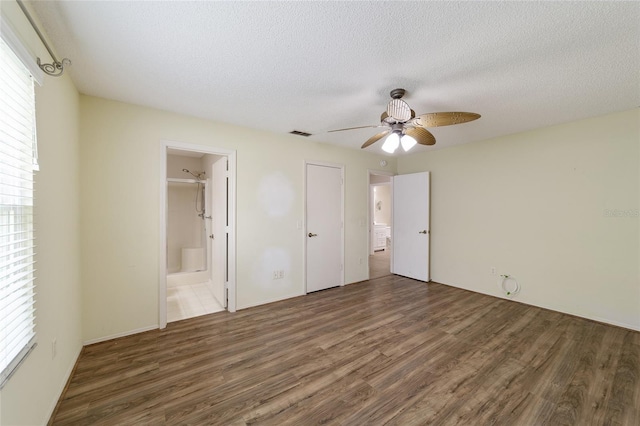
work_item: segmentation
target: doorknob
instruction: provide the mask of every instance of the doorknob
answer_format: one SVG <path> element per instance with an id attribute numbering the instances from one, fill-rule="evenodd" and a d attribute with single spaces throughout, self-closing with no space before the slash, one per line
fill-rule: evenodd
<path id="1" fill-rule="evenodd" d="M 421 230 L 423 231 L 419 231 L 419 234 L 427 234 L 427 230 Z"/>
<path id="2" fill-rule="evenodd" d="M 309 238 L 317 236 L 317 234 L 309 232 L 308 235 L 308 237 L 311 237 Z"/>

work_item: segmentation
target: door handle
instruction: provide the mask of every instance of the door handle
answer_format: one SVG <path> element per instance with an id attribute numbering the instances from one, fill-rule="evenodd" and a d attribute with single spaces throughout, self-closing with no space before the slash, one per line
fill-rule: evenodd
<path id="1" fill-rule="evenodd" d="M 427 230 L 421 230 L 423 231 L 419 231 L 419 234 L 427 234 Z"/>
<path id="2" fill-rule="evenodd" d="M 308 237 L 311 237 L 309 238 L 317 236 L 317 234 L 309 232 L 308 235 Z"/>

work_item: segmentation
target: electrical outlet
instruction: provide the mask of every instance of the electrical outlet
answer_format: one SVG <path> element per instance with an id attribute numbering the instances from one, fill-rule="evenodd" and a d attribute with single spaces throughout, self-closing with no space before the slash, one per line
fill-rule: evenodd
<path id="1" fill-rule="evenodd" d="M 496 269 L 495 267 L 491 267 L 491 273 L 492 275 L 496 275 Z"/>
<path id="2" fill-rule="evenodd" d="M 272 279 L 274 279 L 274 280 L 279 278 L 279 272 L 278 270 L 274 270 L 273 272 Z"/>
<path id="3" fill-rule="evenodd" d="M 52 359 L 56 357 L 57 351 L 57 339 L 53 339 L 51 345 L 52 355 Z"/>

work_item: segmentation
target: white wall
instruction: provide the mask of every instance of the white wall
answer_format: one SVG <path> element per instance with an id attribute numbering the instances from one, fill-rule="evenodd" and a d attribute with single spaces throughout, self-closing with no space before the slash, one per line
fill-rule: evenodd
<path id="1" fill-rule="evenodd" d="M 640 330 L 639 218 L 640 110 L 627 111 L 461 146 L 402 157 L 397 161 L 399 174 L 431 170 L 431 268 L 434 281 L 500 297 L 498 278 L 490 273 L 492 265 L 498 268 L 498 274 L 514 275 L 523 289 L 514 299 L 521 302 Z M 606 211 L 620 211 L 631 216 L 609 217 Z"/>
<path id="2" fill-rule="evenodd" d="M 348 150 L 313 142 L 291 135 L 277 135 L 81 95 L 81 191 L 84 201 L 82 206 L 83 294 L 83 331 L 85 342 L 156 326 L 158 321 L 159 176 L 160 140 L 169 140 L 237 151 L 237 309 L 303 294 L 303 229 L 297 229 L 297 221 L 303 220 L 303 184 L 304 160 L 316 160 L 346 164 L 345 228 L 346 252 L 345 283 L 355 282 L 367 279 L 367 229 L 368 169 L 379 170 L 382 157 L 361 150 Z M 273 280 L 271 272 L 275 269 L 285 270 L 285 279 Z M 394 171 L 396 160 L 385 157 L 390 164 L 383 170 Z"/>
<path id="3" fill-rule="evenodd" d="M 52 412 L 81 349 L 80 268 L 79 229 L 79 183 L 78 123 L 79 95 L 67 74 L 59 78 L 45 77 L 43 86 L 36 88 L 36 107 L 40 170 L 35 177 L 36 264 L 36 320 L 37 346 L 0 392 L 0 425 L 27 425 L 46 424 Z M 50 58 L 15 2 L 1 1 L 0 6 L 2 15 L 8 19 L 30 49 L 46 62 Z M 57 354 L 52 358 L 52 342 L 57 340 Z"/>

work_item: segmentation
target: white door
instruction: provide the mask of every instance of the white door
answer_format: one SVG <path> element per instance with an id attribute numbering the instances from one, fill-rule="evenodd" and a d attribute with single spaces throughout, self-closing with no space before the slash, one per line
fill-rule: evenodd
<path id="1" fill-rule="evenodd" d="M 305 232 L 306 246 L 306 291 L 311 292 L 343 285 L 343 232 L 342 225 L 343 207 L 342 168 L 315 164 L 306 164 L 306 228 Z"/>
<path id="2" fill-rule="evenodd" d="M 392 234 L 392 273 L 424 281 L 429 281 L 429 244 L 430 234 L 429 221 L 430 177 L 429 172 L 393 176 L 393 210 L 392 215 L 393 219 Z"/>
<path id="3" fill-rule="evenodd" d="M 227 231 L 227 187 L 228 183 L 227 166 L 227 157 L 222 157 L 213 164 L 211 174 L 213 182 L 212 187 L 212 229 L 211 270 L 211 277 L 213 285 L 213 293 L 218 302 L 224 307 L 227 308 L 227 297 L 225 289 L 227 270 L 227 240 L 228 236 Z"/>

